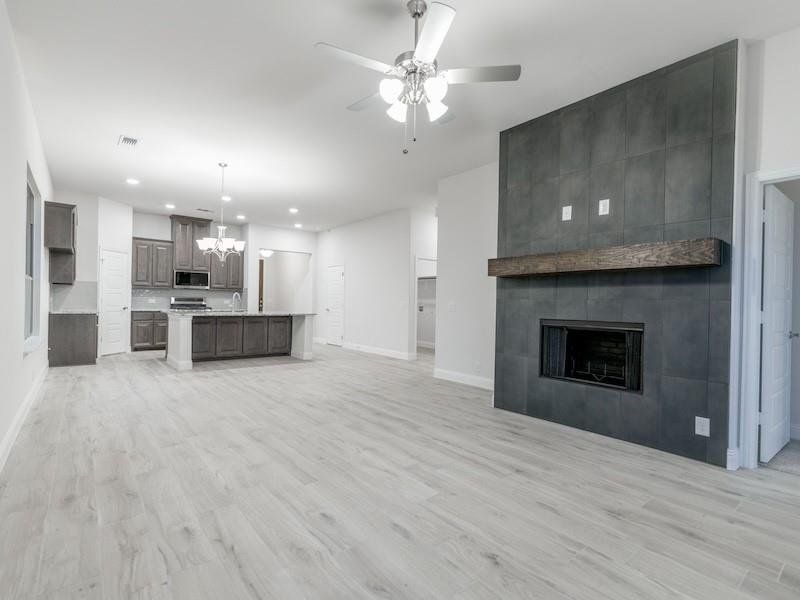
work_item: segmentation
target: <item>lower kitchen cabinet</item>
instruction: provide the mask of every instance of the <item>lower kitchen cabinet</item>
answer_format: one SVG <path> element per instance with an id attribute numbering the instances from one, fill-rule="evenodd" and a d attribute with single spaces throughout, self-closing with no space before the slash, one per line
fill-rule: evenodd
<path id="1" fill-rule="evenodd" d="M 131 314 L 131 348 L 133 351 L 144 350 L 156 350 L 166 348 L 168 324 L 167 319 L 167 315 L 161 312 L 153 311 L 133 311 Z"/>
<path id="2" fill-rule="evenodd" d="M 244 317 L 198 317 L 193 317 L 192 330 L 192 360 L 206 360 L 291 354 L 291 317 L 248 316 Z"/>
<path id="3" fill-rule="evenodd" d="M 192 359 L 197 360 L 212 359 L 216 357 L 216 333 L 217 319 L 213 317 L 194 317 L 192 324 Z"/>
<path id="4" fill-rule="evenodd" d="M 268 317 L 268 349 L 267 353 L 271 355 L 291 354 L 291 337 L 292 317 L 286 317 Z"/>
<path id="5" fill-rule="evenodd" d="M 83 314 L 49 314 L 48 341 L 48 360 L 51 367 L 95 364 L 97 355 L 97 315 L 93 313 Z"/>
<path id="6" fill-rule="evenodd" d="M 253 356 L 264 355 L 268 353 L 268 318 L 262 317 L 245 317 L 243 320 L 243 339 L 242 354 L 248 356 Z"/>
<path id="7" fill-rule="evenodd" d="M 216 333 L 216 357 L 233 357 L 242 355 L 242 335 L 243 319 L 240 317 L 224 317 L 217 318 Z"/>

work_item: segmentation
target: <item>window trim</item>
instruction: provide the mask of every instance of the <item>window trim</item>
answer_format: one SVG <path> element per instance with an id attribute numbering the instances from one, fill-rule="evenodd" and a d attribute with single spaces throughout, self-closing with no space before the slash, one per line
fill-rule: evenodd
<path id="1" fill-rule="evenodd" d="M 26 265 L 24 270 L 25 292 L 25 305 L 26 315 L 23 327 L 23 354 L 27 355 L 39 349 L 43 342 L 41 335 L 41 302 L 42 282 L 41 278 L 42 264 L 42 234 L 43 202 L 38 186 L 28 164 L 27 171 L 25 198 L 26 206 L 25 215 Z M 33 215 L 32 240 L 30 240 L 30 216 L 28 208 L 28 193 L 29 189 L 33 198 Z M 32 241 L 32 262 L 31 267 L 32 273 L 28 275 L 28 245 Z M 27 312 L 30 308 L 31 328 L 28 332 Z M 29 300 L 27 291 L 30 281 L 31 295 Z"/>

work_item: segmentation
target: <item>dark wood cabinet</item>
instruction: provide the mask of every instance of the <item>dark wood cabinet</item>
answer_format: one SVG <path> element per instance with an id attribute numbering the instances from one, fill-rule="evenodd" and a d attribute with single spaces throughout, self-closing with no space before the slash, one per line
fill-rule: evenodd
<path id="1" fill-rule="evenodd" d="M 53 202 L 45 202 L 44 215 L 44 246 L 50 250 L 49 273 L 49 282 L 53 284 L 65 284 L 70 285 L 75 282 L 76 270 L 75 242 L 76 212 L 76 207 L 72 205 Z"/>
<path id="2" fill-rule="evenodd" d="M 172 242 L 134 237 L 132 247 L 132 274 L 131 281 L 133 287 L 157 288 L 162 287 L 172 287 L 173 269 L 173 246 Z"/>
<path id="3" fill-rule="evenodd" d="M 166 314 L 156 311 L 133 311 L 131 314 L 131 348 L 133 351 L 144 350 L 156 350 L 166 348 L 168 324 Z"/>
<path id="4" fill-rule="evenodd" d="M 212 255 L 210 263 L 210 289 L 243 290 L 243 255 L 229 255 L 223 263 L 216 257 Z"/>
<path id="5" fill-rule="evenodd" d="M 242 353 L 246 356 L 253 356 L 264 355 L 268 353 L 268 318 L 264 317 L 245 317 L 243 320 L 243 332 Z"/>
<path id="6" fill-rule="evenodd" d="M 192 328 L 192 360 L 201 360 L 278 355 L 291 355 L 292 335 L 292 318 L 288 316 L 277 316 L 273 317 L 261 316 L 234 317 L 221 316 L 219 317 L 194 317 Z"/>
<path id="7" fill-rule="evenodd" d="M 268 317 L 268 354 L 274 355 L 291 354 L 291 334 L 292 318 L 288 317 Z"/>
<path id="8" fill-rule="evenodd" d="M 151 242 L 147 240 L 134 239 L 132 249 L 132 269 L 131 282 L 133 287 L 152 287 L 153 283 L 152 264 L 153 260 L 152 253 L 153 247 Z"/>
<path id="9" fill-rule="evenodd" d="M 210 236 L 210 221 L 205 219 L 198 219 L 191 217 L 172 215 L 172 239 L 174 246 L 174 270 L 208 272 L 210 267 L 209 257 L 197 247 L 196 240 L 201 238 Z"/>
<path id="10" fill-rule="evenodd" d="M 50 250 L 73 253 L 75 248 L 75 221 L 76 209 L 75 205 L 52 202 L 45 202 L 44 237 L 44 246 L 50 249 Z"/>
<path id="11" fill-rule="evenodd" d="M 172 242 L 156 241 L 152 243 L 152 271 L 153 287 L 160 288 L 158 287 L 171 288 L 173 285 L 173 246 Z"/>
<path id="12" fill-rule="evenodd" d="M 240 317 L 217 317 L 216 340 L 216 357 L 233 357 L 242 355 L 242 335 L 243 319 Z"/>
<path id="13" fill-rule="evenodd" d="M 48 359 L 50 367 L 95 364 L 97 355 L 97 315 L 92 313 L 84 314 L 49 314 L 48 343 Z"/>
<path id="14" fill-rule="evenodd" d="M 213 317 L 194 317 L 192 325 L 192 359 L 196 360 L 211 359 L 216 357 L 216 337 L 217 319 Z"/>
<path id="15" fill-rule="evenodd" d="M 240 255 L 232 255 L 227 258 L 227 288 L 234 290 L 243 290 L 243 270 L 244 257 L 241 253 Z"/>

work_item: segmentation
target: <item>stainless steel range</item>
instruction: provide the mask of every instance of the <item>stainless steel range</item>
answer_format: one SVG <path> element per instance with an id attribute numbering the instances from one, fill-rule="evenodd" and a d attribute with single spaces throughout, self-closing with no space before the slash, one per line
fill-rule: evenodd
<path id="1" fill-rule="evenodd" d="M 208 306 L 204 297 L 171 297 L 170 308 L 172 310 L 197 311 L 209 311 L 213 309 Z"/>

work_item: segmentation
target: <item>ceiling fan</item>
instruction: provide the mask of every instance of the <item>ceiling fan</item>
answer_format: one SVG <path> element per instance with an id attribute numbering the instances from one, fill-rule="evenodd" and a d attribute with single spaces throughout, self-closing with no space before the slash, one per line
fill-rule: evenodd
<path id="1" fill-rule="evenodd" d="M 406 5 L 415 25 L 415 50 L 400 53 L 392 65 L 359 55 L 324 42 L 316 43 L 316 47 L 337 58 L 384 74 L 385 78 L 381 80 L 378 92 L 348 106 L 348 110 L 358 111 L 368 107 L 380 97 L 390 105 L 386 112 L 389 117 L 401 123 L 406 123 L 411 108 L 416 117 L 416 107 L 425 104 L 430 122 L 438 121 L 449 109 L 443 102 L 449 85 L 484 82 L 515 81 L 519 79 L 522 66 L 516 65 L 440 69 L 436 57 L 455 16 L 456 10 L 441 2 L 431 2 L 430 9 L 424 0 L 410 0 Z M 420 33 L 420 19 L 427 13 L 424 26 Z"/>

